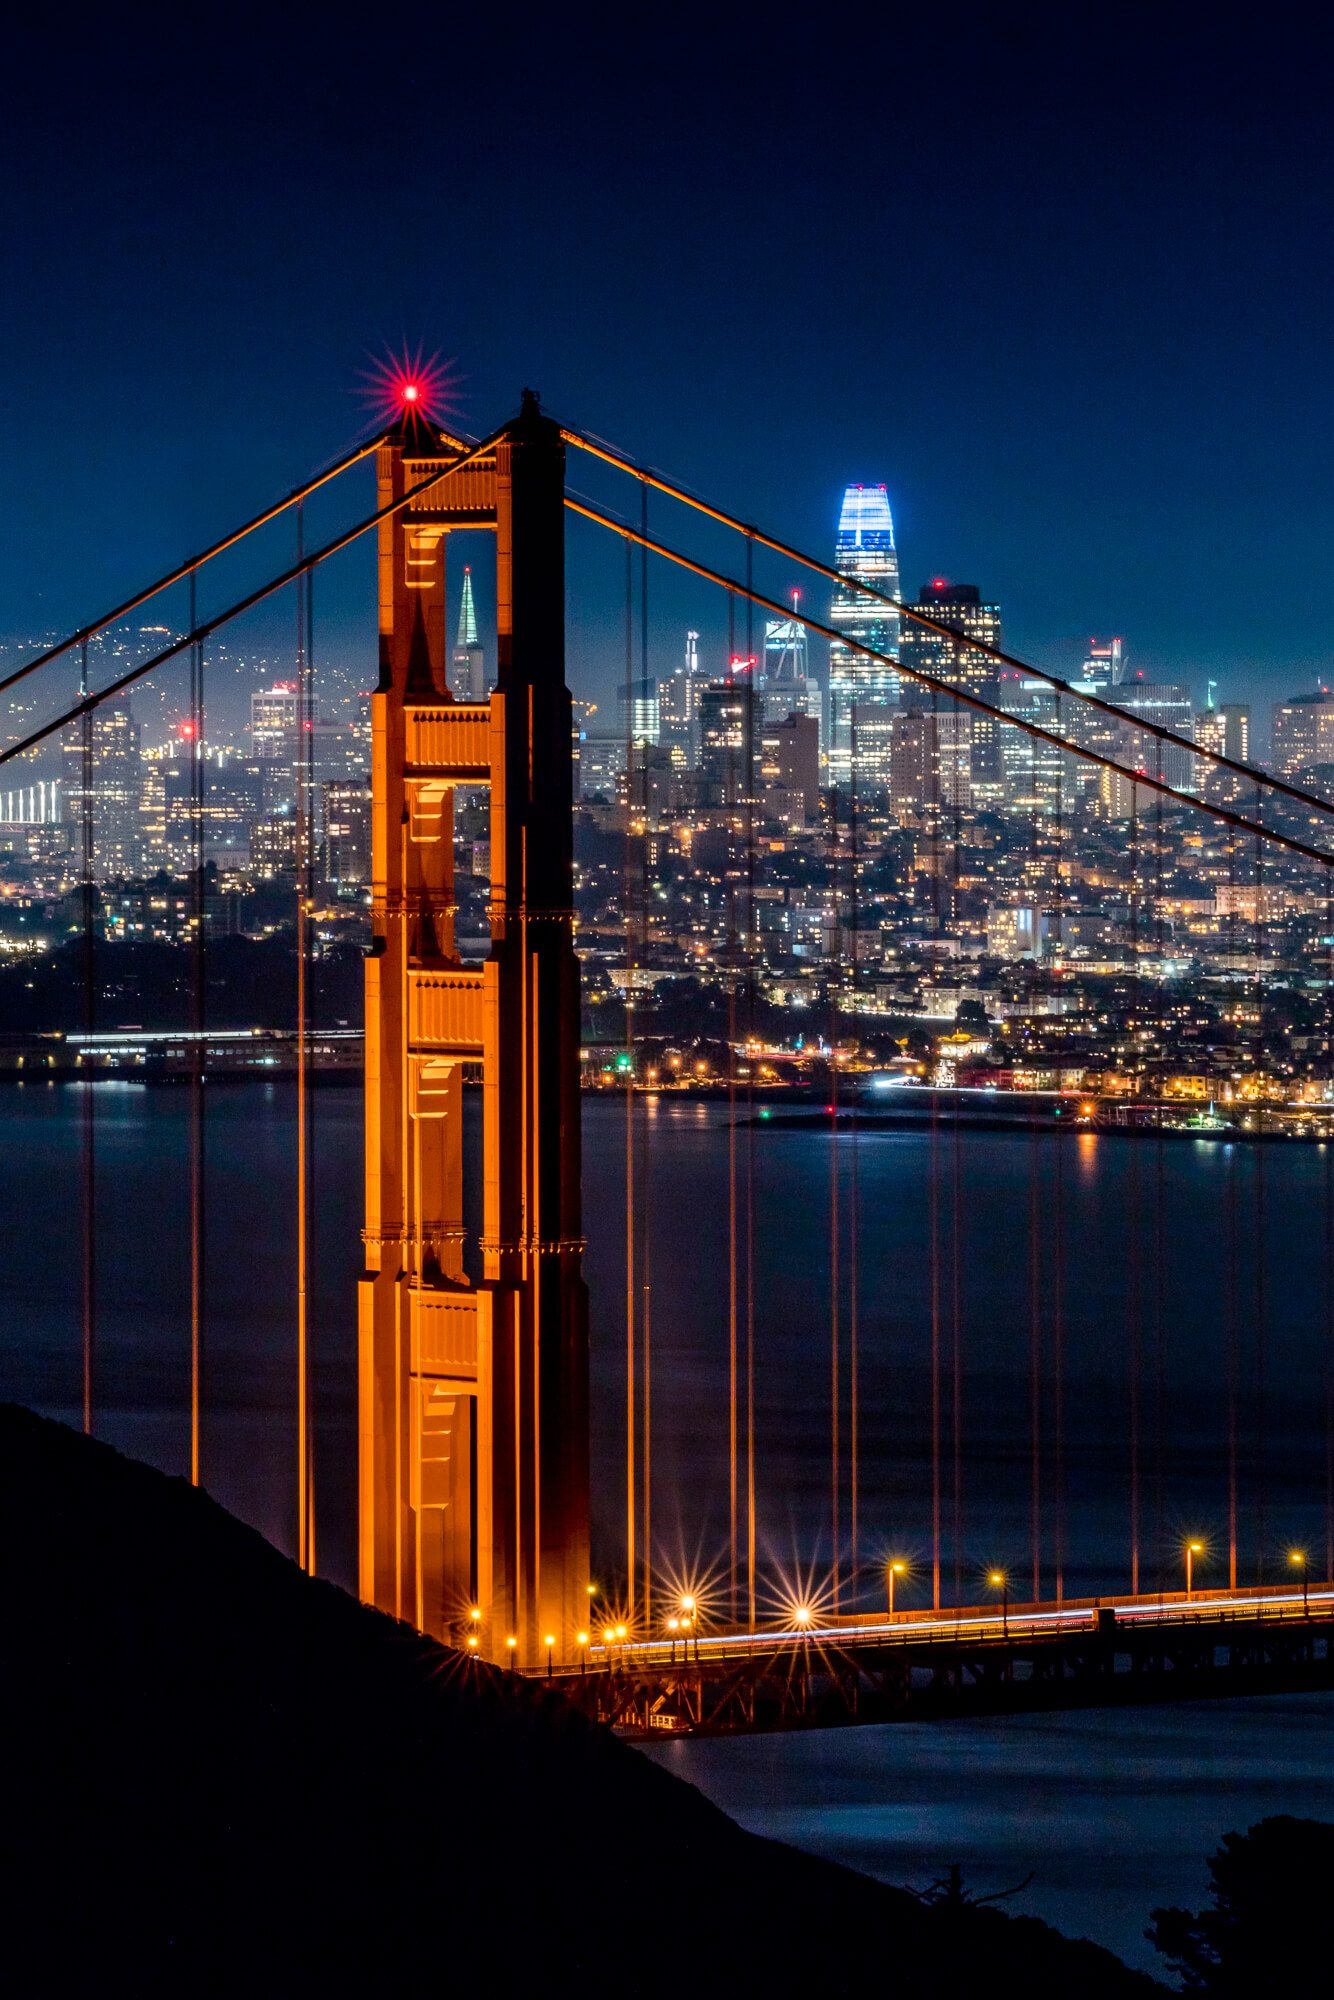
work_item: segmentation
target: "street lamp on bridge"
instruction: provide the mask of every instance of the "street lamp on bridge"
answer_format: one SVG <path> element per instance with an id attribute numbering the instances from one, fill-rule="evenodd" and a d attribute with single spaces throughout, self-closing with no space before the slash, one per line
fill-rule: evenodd
<path id="1" fill-rule="evenodd" d="M 906 1574 L 906 1565 L 903 1561 L 891 1559 L 886 1565 L 888 1600 L 888 1613 L 891 1619 L 895 1613 L 895 1578 Z"/>
<path id="2" fill-rule="evenodd" d="M 1001 1570 L 992 1570 L 989 1575 L 990 1584 L 1001 1591 L 1003 1637 L 1008 1642 L 1009 1635 L 1008 1622 L 1008 1573 Z"/>
<path id="3" fill-rule="evenodd" d="M 1205 1550 L 1205 1544 L 1199 1540 L 1189 1540 L 1185 1546 L 1186 1588 L 1187 1601 L 1191 1599 L 1193 1592 L 1193 1568 L 1195 1556 L 1203 1554 Z"/>
<path id="4" fill-rule="evenodd" d="M 1302 1593 L 1303 1615 L 1309 1617 L 1308 1574 L 1309 1566 L 1307 1552 L 1295 1549 L 1289 1552 L 1289 1564 L 1300 1569 Z"/>

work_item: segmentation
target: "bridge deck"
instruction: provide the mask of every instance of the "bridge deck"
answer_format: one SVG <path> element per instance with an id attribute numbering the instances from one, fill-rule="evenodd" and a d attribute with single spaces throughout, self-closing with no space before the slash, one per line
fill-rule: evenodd
<path id="1" fill-rule="evenodd" d="M 1291 1587 L 1095 1600 L 1076 1603 L 968 1607 L 948 1612 L 844 1617 L 762 1631 L 713 1630 L 686 1639 L 590 1646 L 585 1660 L 559 1667 L 552 1677 L 584 1712 L 631 1735 L 741 1733 L 1016 1711 L 1148 1703 L 1231 1694 L 1334 1688 L 1334 1587 L 1295 1591 Z"/>

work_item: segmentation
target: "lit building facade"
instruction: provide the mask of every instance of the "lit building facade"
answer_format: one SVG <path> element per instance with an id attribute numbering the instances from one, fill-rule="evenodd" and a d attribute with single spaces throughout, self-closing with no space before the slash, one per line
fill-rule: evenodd
<path id="1" fill-rule="evenodd" d="M 1300 773 L 1325 764 L 1334 764 L 1334 696 L 1321 689 L 1315 693 L 1294 696 L 1274 705 L 1272 713 L 1272 766 L 1279 776 L 1294 780 Z"/>
<path id="2" fill-rule="evenodd" d="M 829 621 L 841 637 L 830 646 L 828 713 L 828 767 L 831 784 L 846 788 L 852 780 L 855 755 L 859 783 L 872 790 L 888 788 L 890 748 L 887 714 L 897 706 L 902 681 L 894 667 L 852 650 L 842 639 L 852 639 L 895 662 L 900 658 L 900 613 L 856 587 L 860 581 L 897 603 L 902 595 L 890 504 L 885 486 L 851 485 L 844 492 L 836 541 L 835 566 L 848 581 L 836 586 Z"/>
<path id="3" fill-rule="evenodd" d="M 977 585 L 953 583 L 936 577 L 920 588 L 917 603 L 922 611 L 961 636 L 957 640 L 903 618 L 900 656 L 903 664 L 996 703 L 999 665 L 982 647 L 1001 648 L 1002 625 L 999 605 L 983 601 Z M 977 791 L 979 804 L 995 806 L 1001 802 L 1000 724 L 978 712 L 971 712 L 969 734 L 969 789 Z M 916 698 L 906 689 L 904 699 Z"/>
<path id="4" fill-rule="evenodd" d="M 479 704 L 487 699 L 487 681 L 484 649 L 480 642 L 473 593 L 471 566 L 464 567 L 458 629 L 450 666 L 450 689 L 459 701 Z"/>
<path id="5" fill-rule="evenodd" d="M 141 864 L 141 788 L 140 735 L 128 697 L 104 702 L 91 713 L 91 801 L 93 878 L 100 883 L 137 874 Z M 61 791 L 64 811 L 74 828 L 74 850 L 77 858 L 85 795 L 82 727 L 76 726 L 64 732 Z"/>

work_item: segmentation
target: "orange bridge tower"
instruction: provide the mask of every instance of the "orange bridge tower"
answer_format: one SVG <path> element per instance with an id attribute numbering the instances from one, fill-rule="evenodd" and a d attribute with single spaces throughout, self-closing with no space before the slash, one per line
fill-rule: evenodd
<path id="1" fill-rule="evenodd" d="M 378 452 L 379 507 L 412 496 L 379 526 L 380 683 L 372 699 L 372 943 L 366 966 L 365 1265 L 359 1300 L 359 1531 L 362 1598 L 440 1638 L 475 1631 L 485 1653 L 536 1666 L 550 1636 L 566 1658 L 588 1610 L 587 1299 L 582 1275 L 578 967 L 573 944 L 571 700 L 564 679 L 564 445 L 528 391 L 520 414 L 479 456 L 409 411 Z M 498 683 L 488 703 L 455 701 L 446 680 L 445 574 L 450 530 L 482 528 L 496 532 Z M 490 792 L 490 953 L 482 965 L 462 963 L 454 935 L 454 791 L 486 785 Z M 481 1238 L 468 1255 L 464 1197 L 463 1084 L 479 1073 L 483 1088 Z"/>

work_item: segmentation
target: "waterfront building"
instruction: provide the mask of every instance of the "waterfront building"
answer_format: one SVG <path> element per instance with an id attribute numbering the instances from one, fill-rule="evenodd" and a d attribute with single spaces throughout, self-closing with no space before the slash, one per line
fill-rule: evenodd
<path id="1" fill-rule="evenodd" d="M 900 657 L 900 616 L 880 598 L 900 599 L 900 580 L 891 509 L 885 485 L 856 485 L 845 489 L 836 539 L 835 567 L 848 580 L 835 588 L 829 622 L 842 636 L 872 648 L 885 659 L 870 659 L 837 639 L 830 644 L 828 692 L 828 766 L 831 783 L 842 788 L 851 783 L 855 735 L 859 785 L 872 789 L 888 788 L 890 751 L 888 714 L 899 702 L 901 678 L 892 664 Z M 872 597 L 857 588 L 858 581 L 870 585 L 881 596 Z"/>

